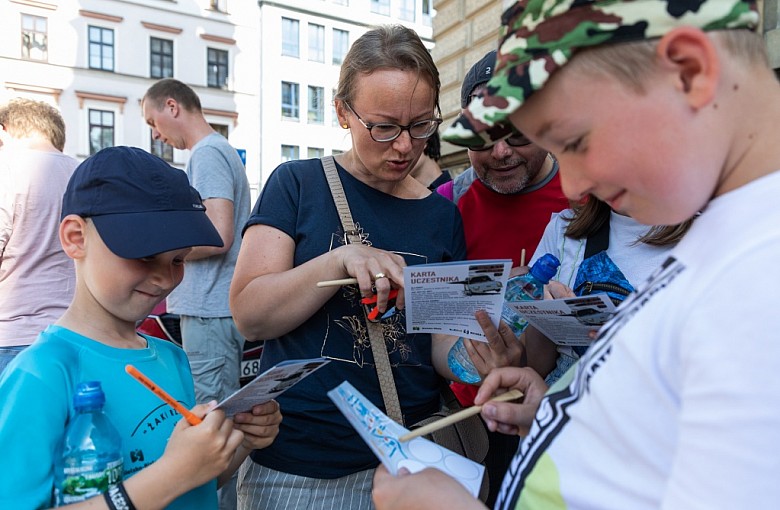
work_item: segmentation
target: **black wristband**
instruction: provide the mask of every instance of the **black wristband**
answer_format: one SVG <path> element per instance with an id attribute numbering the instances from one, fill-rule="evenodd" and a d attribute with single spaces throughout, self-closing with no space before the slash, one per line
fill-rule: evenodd
<path id="1" fill-rule="evenodd" d="M 137 510 L 133 504 L 125 490 L 123 483 L 121 482 L 115 485 L 109 486 L 108 490 L 104 493 L 104 498 L 108 506 L 109 510 Z"/>

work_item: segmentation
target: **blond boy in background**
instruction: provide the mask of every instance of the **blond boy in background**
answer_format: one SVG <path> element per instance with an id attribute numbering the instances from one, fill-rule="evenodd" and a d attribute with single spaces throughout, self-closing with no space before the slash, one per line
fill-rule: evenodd
<path id="1" fill-rule="evenodd" d="M 75 286 L 75 272 L 73 262 L 64 252 L 58 238 L 58 233 L 62 196 L 70 176 L 78 164 L 77 160 L 62 153 L 65 142 L 65 126 L 63 118 L 57 109 L 46 103 L 23 98 L 14 98 L 0 105 L 0 373 L 17 354 L 30 345 L 44 328 L 58 319 L 71 302 Z"/>

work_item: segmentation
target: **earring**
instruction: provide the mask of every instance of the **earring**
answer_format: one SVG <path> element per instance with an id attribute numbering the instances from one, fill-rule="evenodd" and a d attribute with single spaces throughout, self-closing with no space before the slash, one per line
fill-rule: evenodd
<path id="1" fill-rule="evenodd" d="M 342 127 L 345 129 L 349 128 L 348 127 L 348 125 L 349 124 L 346 123 L 342 124 Z"/>

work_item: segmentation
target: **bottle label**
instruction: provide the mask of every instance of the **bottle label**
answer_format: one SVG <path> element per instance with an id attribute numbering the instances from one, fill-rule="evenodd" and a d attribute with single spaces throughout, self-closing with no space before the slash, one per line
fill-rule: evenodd
<path id="1" fill-rule="evenodd" d="M 107 463 L 105 469 L 96 469 L 95 464 L 64 468 L 64 478 L 58 500 L 63 504 L 77 503 L 98 495 L 107 491 L 110 485 L 114 485 L 122 481 L 123 469 L 123 459 L 121 458 Z"/>
<path id="2" fill-rule="evenodd" d="M 501 319 L 510 326 L 515 336 L 519 336 L 524 331 L 528 324 L 526 320 L 519 314 L 506 302 L 504 302 L 502 310 Z"/>

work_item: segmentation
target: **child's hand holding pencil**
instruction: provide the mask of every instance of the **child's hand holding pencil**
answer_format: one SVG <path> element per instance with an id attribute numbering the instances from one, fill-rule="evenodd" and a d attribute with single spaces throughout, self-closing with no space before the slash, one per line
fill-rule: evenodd
<path id="1" fill-rule="evenodd" d="M 190 457 L 197 453 L 206 455 L 214 465 L 198 472 L 212 473 L 216 467 L 222 466 L 224 460 L 229 463 L 213 474 L 212 478 L 222 473 L 234 458 L 238 447 L 243 444 L 245 456 L 251 450 L 264 448 L 270 445 L 277 436 L 282 418 L 278 403 L 272 400 L 255 406 L 248 412 L 236 414 L 232 420 L 226 419 L 224 413 L 219 409 L 215 409 L 217 402 L 197 405 L 190 411 L 131 364 L 127 364 L 124 370 L 184 417 L 175 428 L 165 452 L 177 462 L 183 458 L 191 462 L 197 462 Z M 199 452 L 185 451 L 184 448 L 197 450 Z M 190 437 L 186 441 L 182 440 L 184 436 Z"/>
<path id="2" fill-rule="evenodd" d="M 244 433 L 233 426 L 233 422 L 221 410 L 215 409 L 216 401 L 205 404 L 199 404 L 193 407 L 191 411 L 194 415 L 201 417 L 201 423 L 193 426 L 185 419 L 179 420 L 170 436 L 163 455 L 157 462 L 163 463 L 170 472 L 179 473 L 187 477 L 187 483 L 193 480 L 191 489 L 215 479 L 221 479 L 228 471 L 227 478 L 233 473 L 230 469 L 244 440 Z"/>
<path id="3" fill-rule="evenodd" d="M 266 446 L 272 442 L 278 432 L 278 424 L 281 420 L 276 401 L 253 407 L 252 413 L 242 413 L 240 420 L 244 424 L 234 427 L 233 421 L 226 418 L 223 411 L 215 409 L 217 402 L 213 401 L 207 404 L 199 404 L 189 410 L 132 365 L 127 365 L 124 370 L 178 412 L 185 418 L 177 423 L 167 443 L 164 454 L 154 465 L 159 470 L 177 477 L 185 485 L 176 487 L 186 492 L 216 478 L 224 479 L 229 477 L 235 469 L 244 459 L 251 449 Z M 249 439 L 240 455 L 237 453 L 245 438 Z M 240 429 L 242 427 L 247 430 L 247 435 Z"/>
<path id="4" fill-rule="evenodd" d="M 539 374 L 529 367 L 504 367 L 491 370 L 481 385 L 475 399 L 475 404 L 482 406 L 481 415 L 490 431 L 496 431 L 509 435 L 527 435 L 533 422 L 540 402 L 547 390 L 547 386 Z M 521 391 L 524 395 L 522 401 L 518 403 L 510 402 L 500 402 L 494 399 L 495 396 L 515 389 Z"/>

